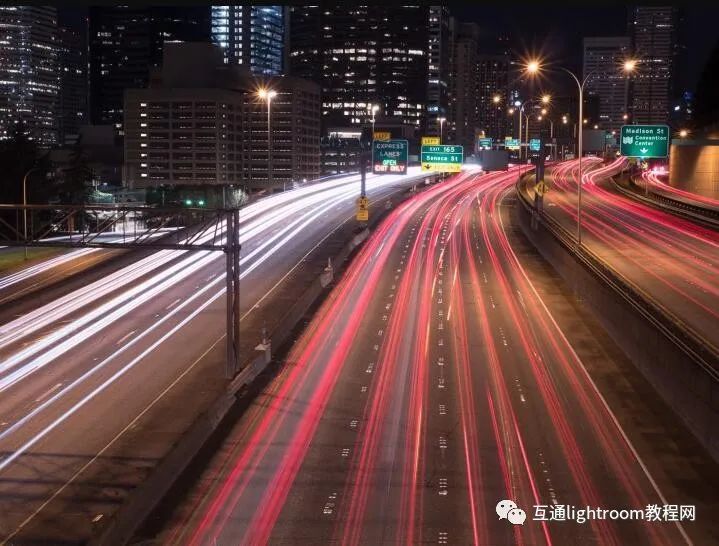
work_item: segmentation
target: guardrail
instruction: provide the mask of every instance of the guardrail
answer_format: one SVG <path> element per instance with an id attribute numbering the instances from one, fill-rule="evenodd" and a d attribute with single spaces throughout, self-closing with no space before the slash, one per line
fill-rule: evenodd
<path id="1" fill-rule="evenodd" d="M 719 350 L 714 345 L 694 331 L 673 313 L 640 288 L 618 274 L 605 262 L 585 246 L 578 246 L 575 237 L 550 215 L 536 210 L 527 193 L 526 182 L 527 176 L 516 182 L 516 190 L 521 204 L 532 215 L 552 234 L 562 247 L 576 258 L 589 271 L 608 286 L 628 304 L 683 351 L 691 360 L 699 366 L 716 381 L 719 381 L 719 370 L 716 365 L 719 361 Z"/>
<path id="2" fill-rule="evenodd" d="M 697 221 L 715 229 L 719 229 L 719 210 L 708 208 L 678 200 L 656 192 L 649 189 L 648 192 L 652 197 L 650 198 L 628 189 L 618 183 L 616 177 L 609 177 L 613 185 L 622 195 L 654 207 L 667 210 L 675 214 L 693 221 Z"/>

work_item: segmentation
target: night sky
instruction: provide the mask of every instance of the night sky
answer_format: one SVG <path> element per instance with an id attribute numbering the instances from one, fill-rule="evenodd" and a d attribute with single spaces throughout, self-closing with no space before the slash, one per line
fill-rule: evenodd
<path id="1" fill-rule="evenodd" d="M 542 52 L 551 62 L 578 72 L 582 70 L 582 38 L 592 36 L 626 35 L 627 29 L 627 6 L 607 4 L 584 7 L 573 7 L 561 5 L 555 7 L 534 5 L 526 3 L 508 3 L 506 8 L 493 3 L 479 6 L 451 6 L 451 12 L 461 21 L 474 21 L 482 28 L 507 30 L 515 41 L 512 48 L 513 54 L 520 56 L 525 53 Z M 718 41 L 717 24 L 719 20 L 719 6 L 695 5 L 684 8 L 685 18 L 685 42 L 687 49 L 686 61 L 678 74 L 679 89 L 693 90 L 710 53 Z M 567 89 L 571 83 L 568 77 L 560 77 L 551 86 Z"/>

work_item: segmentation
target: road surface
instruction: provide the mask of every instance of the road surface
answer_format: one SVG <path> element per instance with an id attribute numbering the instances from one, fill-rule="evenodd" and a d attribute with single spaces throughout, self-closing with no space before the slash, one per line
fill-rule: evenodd
<path id="1" fill-rule="evenodd" d="M 638 451 L 585 368 L 588 361 L 608 375 L 615 365 L 600 342 L 601 332 L 591 330 L 570 305 L 556 319 L 544 300 L 556 301 L 557 286 L 540 282 L 547 274 L 536 261 L 525 267 L 507 234 L 505 196 L 512 195 L 516 172 L 478 176 L 465 172 L 397 207 L 372 235 L 287 356 L 281 372 L 251 405 L 185 498 L 169 514 L 166 525 L 151 539 L 157 544 L 226 546 L 240 544 L 689 544 L 693 535 L 717 538 L 690 521 L 659 523 L 601 520 L 582 523 L 533 520 L 554 505 L 644 510 L 649 506 L 697 501 L 688 491 L 707 476 L 676 476 L 669 501 Z M 505 498 L 514 501 L 529 517 L 522 527 L 498 518 L 494 507 Z M 703 511 L 704 525 L 711 526 L 712 512 Z M 532 253 L 525 243 L 520 252 Z"/>

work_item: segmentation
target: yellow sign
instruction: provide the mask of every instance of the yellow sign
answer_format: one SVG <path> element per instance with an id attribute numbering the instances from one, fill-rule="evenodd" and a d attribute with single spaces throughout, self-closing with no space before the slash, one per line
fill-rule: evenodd
<path id="1" fill-rule="evenodd" d="M 421 144 L 422 146 L 429 145 L 439 145 L 440 143 L 440 138 L 438 137 L 431 137 L 425 136 L 421 138 Z"/>
<path id="2" fill-rule="evenodd" d="M 369 215 L 369 211 L 366 209 L 358 209 L 356 213 L 356 220 L 360 222 L 367 222 L 368 220 Z"/>
<path id="3" fill-rule="evenodd" d="M 440 172 L 461 172 L 461 163 L 422 163 L 421 167 L 421 171 L 425 172 L 429 171 Z"/>
<path id="4" fill-rule="evenodd" d="M 391 139 L 391 133 L 389 132 L 374 132 L 373 135 L 374 140 L 381 141 L 387 141 Z"/>
<path id="5" fill-rule="evenodd" d="M 368 208 L 368 204 L 369 202 L 367 197 L 360 197 L 357 201 L 358 207 L 361 209 L 366 209 Z"/>
<path id="6" fill-rule="evenodd" d="M 535 187 L 535 191 L 541 196 L 548 192 L 550 188 L 548 183 L 546 181 L 542 180 L 540 181 L 539 181 Z"/>

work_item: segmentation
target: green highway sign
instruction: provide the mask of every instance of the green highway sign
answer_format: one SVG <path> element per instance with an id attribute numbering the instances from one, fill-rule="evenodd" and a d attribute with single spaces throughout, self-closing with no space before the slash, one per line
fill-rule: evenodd
<path id="1" fill-rule="evenodd" d="M 537 152 L 540 151 L 541 147 L 541 143 L 540 139 L 532 138 L 534 139 L 530 139 L 529 144 L 529 150 Z"/>
<path id="2" fill-rule="evenodd" d="M 408 140 L 384 140 L 386 141 L 375 140 L 372 144 L 372 170 L 373 174 L 407 174 L 408 158 Z"/>
<path id="3" fill-rule="evenodd" d="M 621 127 L 620 146 L 620 152 L 622 156 L 630 157 L 651 158 L 663 158 L 668 156 L 670 131 L 668 125 L 625 125 Z"/>
<path id="4" fill-rule="evenodd" d="M 422 171 L 453 172 L 460 172 L 463 161 L 463 146 L 455 145 L 423 145 L 421 148 L 421 155 L 420 162 Z"/>
<path id="5" fill-rule="evenodd" d="M 505 148 L 511 150 L 518 150 L 520 147 L 520 140 L 509 137 L 505 137 Z"/>
<path id="6" fill-rule="evenodd" d="M 493 143 L 493 139 L 491 138 L 479 138 L 478 141 L 478 148 L 481 149 L 487 148 L 487 149 L 491 148 Z"/>

